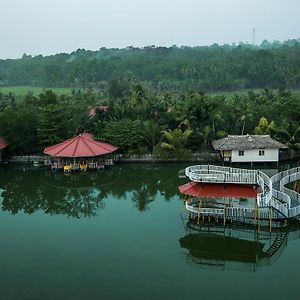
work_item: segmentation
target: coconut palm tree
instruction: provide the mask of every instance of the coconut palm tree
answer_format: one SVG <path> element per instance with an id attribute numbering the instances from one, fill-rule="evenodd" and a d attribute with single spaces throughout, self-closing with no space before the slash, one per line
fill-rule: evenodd
<path id="1" fill-rule="evenodd" d="M 145 141 L 149 147 L 152 153 L 155 146 L 160 140 L 162 135 L 161 132 L 160 128 L 156 121 L 152 120 L 148 120 L 143 123 L 143 136 Z"/>
<path id="2" fill-rule="evenodd" d="M 173 152 L 176 157 L 178 157 L 182 155 L 182 151 L 186 145 L 190 135 L 191 135 L 192 131 L 193 130 L 187 129 L 183 132 L 180 128 L 175 128 L 177 129 L 167 131 L 163 131 L 163 137 L 168 141 L 161 144 L 161 147 L 170 151 Z"/>

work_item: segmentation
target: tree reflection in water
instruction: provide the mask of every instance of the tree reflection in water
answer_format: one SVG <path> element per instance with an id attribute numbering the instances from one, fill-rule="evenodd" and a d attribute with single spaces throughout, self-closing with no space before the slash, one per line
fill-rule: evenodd
<path id="1" fill-rule="evenodd" d="M 125 165 L 123 166 L 118 166 L 96 173 L 88 172 L 84 173 L 67 175 L 58 172 L 54 173 L 47 169 L 19 168 L 15 169 L 11 168 L 0 169 L 0 193 L 2 198 L 2 209 L 15 214 L 21 211 L 30 214 L 36 211 L 41 210 L 48 214 L 61 214 L 76 218 L 85 217 L 92 217 L 96 215 L 98 211 L 104 209 L 104 202 L 109 196 L 119 200 L 123 199 L 132 201 L 139 211 L 144 211 L 149 209 L 149 205 L 155 198 L 158 193 L 162 194 L 164 199 L 168 201 L 173 197 L 179 194 L 177 187 L 179 184 L 178 175 L 178 166 L 154 165 Z"/>
<path id="2" fill-rule="evenodd" d="M 190 265 L 205 268 L 223 270 L 232 270 L 255 271 L 262 267 L 266 267 L 276 262 L 279 258 L 290 240 L 294 240 L 300 238 L 300 227 L 298 223 L 288 227 L 275 228 L 271 234 L 268 228 L 262 228 L 259 232 L 254 226 L 237 224 L 224 226 L 219 223 L 209 223 L 205 222 L 199 225 L 189 221 L 186 225 L 186 235 L 179 240 L 180 246 L 188 252 L 184 253 L 186 262 Z"/>

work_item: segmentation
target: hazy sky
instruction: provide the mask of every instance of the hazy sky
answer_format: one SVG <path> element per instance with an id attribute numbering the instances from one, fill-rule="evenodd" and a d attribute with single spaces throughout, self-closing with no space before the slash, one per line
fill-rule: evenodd
<path id="1" fill-rule="evenodd" d="M 41 54 L 46 55 L 64 52 L 71 52 L 79 48 L 95 50 L 101 47 L 124 47 L 132 45 L 141 47 L 149 45 L 164 46 L 179 45 L 209 45 L 213 43 L 219 44 L 252 41 L 252 28 L 256 27 L 256 42 L 260 43 L 264 39 L 281 41 L 300 37 L 300 0 L 148 0 L 25 0 L 0 0 L 0 58 L 10 58 L 21 57 L 23 53 L 34 55 Z"/>

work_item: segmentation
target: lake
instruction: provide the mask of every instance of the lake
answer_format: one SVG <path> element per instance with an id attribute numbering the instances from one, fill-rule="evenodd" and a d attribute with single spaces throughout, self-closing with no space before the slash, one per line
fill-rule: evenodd
<path id="1" fill-rule="evenodd" d="M 232 299 L 296 299 L 300 291 L 298 285 L 300 274 L 300 226 L 295 224 L 284 230 L 257 233 L 251 226 L 222 226 L 218 223 L 202 224 L 198 227 L 188 223 L 187 213 L 183 209 L 183 198 L 178 191 L 178 186 L 188 180 L 178 178 L 178 172 L 189 164 L 123 164 L 100 172 L 66 175 L 48 170 L 24 166 L 0 168 L 0 198 L 2 205 L 0 220 L 1 245 L 0 250 L 0 287 L 1 299 L 73 299 Z"/>

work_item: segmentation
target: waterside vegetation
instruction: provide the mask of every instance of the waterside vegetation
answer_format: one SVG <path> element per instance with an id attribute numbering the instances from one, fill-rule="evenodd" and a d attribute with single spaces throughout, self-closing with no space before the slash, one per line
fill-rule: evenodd
<path id="1" fill-rule="evenodd" d="M 259 46 L 241 44 L 220 46 L 215 44 L 209 47 L 158 47 L 152 46 L 141 48 L 112 49 L 102 48 L 97 51 L 78 50 L 69 54 L 60 54 L 44 57 L 40 55 L 34 57 L 24 54 L 21 59 L 7 60 L 0 60 L 0 135 L 10 143 L 9 151 L 13 154 L 37 153 L 44 147 L 64 140 L 85 131 L 90 132 L 97 138 L 119 146 L 121 153 L 150 153 L 163 158 L 188 156 L 193 152 L 211 152 L 211 141 L 232 134 L 269 134 L 274 138 L 286 144 L 292 158 L 300 147 L 300 95 L 289 91 L 300 89 L 300 40 L 291 40 L 283 43 L 277 42 L 270 43 L 266 41 Z M 39 86 L 50 87 L 50 89 L 37 88 Z M 31 92 L 26 92 L 26 86 L 30 88 Z"/>
<path id="2" fill-rule="evenodd" d="M 229 97 L 222 95 L 208 95 L 201 91 L 186 91 L 185 93 L 175 94 L 148 89 L 140 82 L 127 77 L 123 77 L 109 83 L 107 91 L 101 91 L 100 95 L 89 89 L 77 90 L 68 95 L 59 95 L 48 89 L 37 96 L 29 93 L 19 98 L 12 94 L 0 94 L 0 136 L 6 139 L 10 144 L 10 152 L 14 154 L 22 154 L 39 152 L 46 146 L 59 142 L 84 131 L 91 132 L 97 138 L 108 142 L 117 145 L 122 153 L 152 153 L 159 157 L 181 157 L 188 156 L 192 152 L 206 152 L 211 150 L 211 141 L 229 134 L 269 134 L 276 139 L 288 145 L 292 157 L 299 148 L 300 124 L 300 99 L 298 95 L 293 95 L 285 89 L 280 89 L 275 93 L 267 89 L 259 93 L 249 91 L 247 95 L 236 95 Z M 88 111 L 95 106 L 95 113 L 92 117 Z"/>

